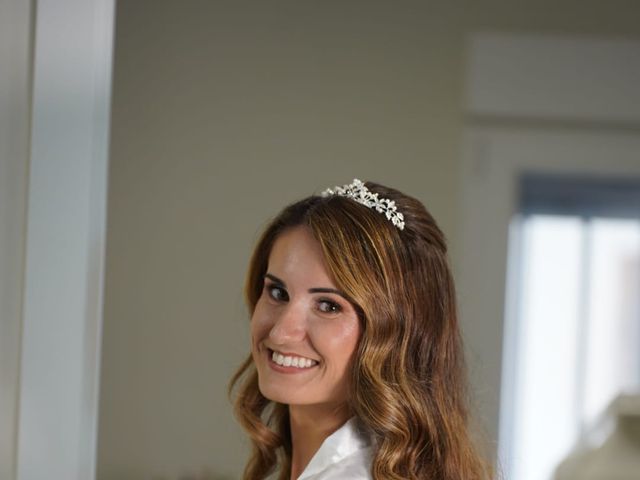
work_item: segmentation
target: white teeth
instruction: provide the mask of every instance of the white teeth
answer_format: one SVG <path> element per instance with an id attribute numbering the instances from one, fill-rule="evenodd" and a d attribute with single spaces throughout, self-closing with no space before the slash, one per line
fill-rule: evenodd
<path id="1" fill-rule="evenodd" d="M 273 362 L 279 365 L 288 367 L 291 366 L 299 368 L 308 368 L 315 365 L 317 362 L 313 360 L 306 358 L 289 356 L 285 356 L 277 352 L 273 351 L 271 357 Z"/>

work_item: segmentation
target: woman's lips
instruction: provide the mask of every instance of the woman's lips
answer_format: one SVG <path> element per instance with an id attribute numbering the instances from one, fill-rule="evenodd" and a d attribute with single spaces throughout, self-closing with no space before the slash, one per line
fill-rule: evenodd
<path id="1" fill-rule="evenodd" d="M 306 371 L 314 369 L 318 364 L 317 360 L 310 359 L 307 357 L 299 356 L 290 354 L 286 355 L 280 352 L 267 348 L 266 351 L 267 360 L 270 367 L 274 370 L 281 373 L 302 373 Z"/>

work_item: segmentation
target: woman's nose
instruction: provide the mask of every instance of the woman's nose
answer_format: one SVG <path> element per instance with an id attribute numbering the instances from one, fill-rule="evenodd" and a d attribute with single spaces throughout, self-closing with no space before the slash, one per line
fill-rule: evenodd
<path id="1" fill-rule="evenodd" d="M 269 333 L 269 338 L 274 344 L 281 345 L 301 341 L 306 336 L 306 328 L 303 309 L 290 303 L 282 308 L 277 314 L 275 321 Z"/>

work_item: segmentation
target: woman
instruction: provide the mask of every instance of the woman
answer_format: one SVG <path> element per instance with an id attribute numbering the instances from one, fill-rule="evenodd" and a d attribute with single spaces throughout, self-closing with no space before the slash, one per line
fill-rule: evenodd
<path id="1" fill-rule="evenodd" d="M 254 450 L 245 470 L 244 480 L 264 479 L 276 470 L 280 480 L 383 479 L 475 480 L 491 478 L 491 470 L 474 448 L 469 433 L 463 352 L 457 320 L 454 286 L 447 259 L 445 240 L 435 221 L 419 201 L 383 185 L 355 180 L 352 184 L 331 189 L 288 206 L 271 222 L 257 244 L 249 268 L 245 294 L 251 315 L 251 355 L 231 380 L 230 390 L 236 388 L 235 413 L 251 438 Z"/>

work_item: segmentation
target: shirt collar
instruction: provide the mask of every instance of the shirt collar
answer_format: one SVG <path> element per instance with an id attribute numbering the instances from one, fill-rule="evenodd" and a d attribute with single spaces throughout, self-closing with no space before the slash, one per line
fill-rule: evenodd
<path id="1" fill-rule="evenodd" d="M 303 480 L 311 476 L 320 472 L 330 465 L 334 464 L 353 454 L 370 446 L 370 442 L 366 435 L 358 428 L 357 416 L 350 419 L 341 427 L 325 439 L 322 444 L 298 479 Z"/>

